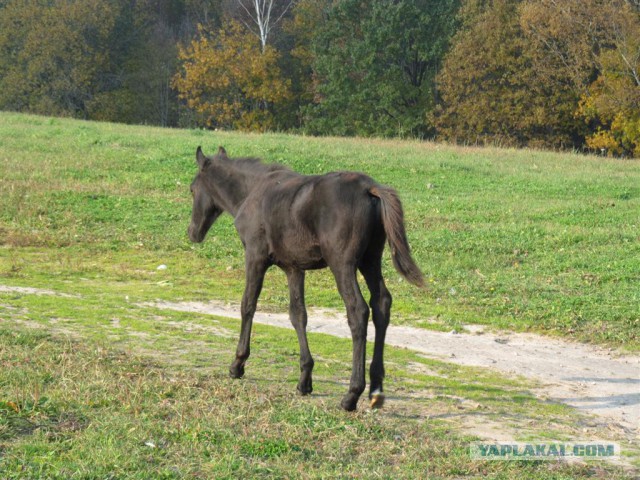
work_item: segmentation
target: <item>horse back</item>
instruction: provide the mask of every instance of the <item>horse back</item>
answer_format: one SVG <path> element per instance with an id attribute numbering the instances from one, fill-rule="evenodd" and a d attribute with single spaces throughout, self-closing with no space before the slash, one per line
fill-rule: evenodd
<path id="1" fill-rule="evenodd" d="M 246 231 L 243 241 L 260 242 L 271 262 L 283 266 L 293 266 L 304 269 L 323 268 L 335 257 L 340 256 L 361 257 L 373 237 L 384 237 L 377 198 L 370 194 L 370 189 L 376 185 L 375 181 L 366 175 L 354 172 L 337 172 L 316 176 L 305 176 L 288 171 L 270 173 L 253 189 L 240 213 L 247 218 L 241 219 Z"/>

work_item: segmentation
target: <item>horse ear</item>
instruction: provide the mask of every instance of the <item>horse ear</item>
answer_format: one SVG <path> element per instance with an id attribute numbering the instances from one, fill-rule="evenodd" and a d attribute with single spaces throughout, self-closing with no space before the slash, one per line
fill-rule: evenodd
<path id="1" fill-rule="evenodd" d="M 205 156 L 202 151 L 201 146 L 197 146 L 196 157 L 196 161 L 198 165 L 201 170 L 208 164 L 209 160 Z"/>
<path id="2" fill-rule="evenodd" d="M 227 153 L 223 146 L 219 146 L 218 155 L 220 156 L 227 157 Z"/>

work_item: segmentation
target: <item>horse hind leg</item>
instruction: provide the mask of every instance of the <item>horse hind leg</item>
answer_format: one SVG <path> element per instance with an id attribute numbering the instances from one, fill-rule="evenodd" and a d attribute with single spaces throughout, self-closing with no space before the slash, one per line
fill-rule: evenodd
<path id="1" fill-rule="evenodd" d="M 307 323 L 307 313 L 304 298 L 304 286 L 305 274 L 303 270 L 293 269 L 286 271 L 288 281 L 290 297 L 290 303 L 289 310 L 290 320 L 297 334 L 300 350 L 300 378 L 297 389 L 301 395 L 309 395 L 312 391 L 312 371 L 314 366 L 314 362 L 309 349 L 306 331 Z"/>
<path id="2" fill-rule="evenodd" d="M 348 392 L 341 401 L 342 408 L 348 411 L 355 410 L 359 399 L 366 386 L 365 377 L 366 339 L 369 308 L 362 295 L 357 282 L 355 266 L 345 264 L 336 267 L 331 266 L 338 288 L 346 307 L 349 327 L 351 331 L 353 344 L 352 361 L 352 373 Z"/>
<path id="3" fill-rule="evenodd" d="M 383 358 L 386 333 L 390 320 L 390 312 L 392 301 L 392 297 L 385 284 L 381 270 L 381 255 L 371 255 L 364 258 L 359 268 L 364 277 L 371 295 L 370 304 L 375 331 L 375 340 L 373 358 L 370 367 L 370 404 L 372 408 L 380 408 L 384 405 L 383 380 L 385 374 Z"/>

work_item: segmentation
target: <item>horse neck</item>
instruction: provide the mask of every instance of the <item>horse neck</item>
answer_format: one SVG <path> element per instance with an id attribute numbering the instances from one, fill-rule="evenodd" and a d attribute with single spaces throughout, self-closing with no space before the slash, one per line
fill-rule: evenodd
<path id="1" fill-rule="evenodd" d="M 239 168 L 230 161 L 220 160 L 210 167 L 207 177 L 207 182 L 215 197 L 216 203 L 235 218 L 237 211 L 246 198 L 250 190 L 251 186 L 255 184 L 256 174 Z"/>

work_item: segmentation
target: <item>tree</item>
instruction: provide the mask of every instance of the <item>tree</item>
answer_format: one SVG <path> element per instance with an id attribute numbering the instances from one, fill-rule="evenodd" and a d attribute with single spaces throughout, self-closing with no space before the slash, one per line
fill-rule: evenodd
<path id="1" fill-rule="evenodd" d="M 290 0 L 235 0 L 249 17 L 250 21 L 241 20 L 248 29 L 259 37 L 263 53 L 266 48 L 269 36 L 272 30 L 282 19 L 294 2 Z"/>
<path id="2" fill-rule="evenodd" d="M 193 38 L 197 33 L 197 26 L 200 25 L 206 29 L 212 29 L 220 24 L 220 20 L 223 16 L 222 7 L 223 3 L 219 0 L 183 0 L 184 4 L 184 17 L 182 18 L 183 26 L 181 27 L 183 31 L 188 37 Z"/>
<path id="3" fill-rule="evenodd" d="M 640 13 L 629 4 L 625 3 L 608 17 L 608 21 L 611 26 L 611 44 L 614 48 L 605 48 L 598 55 L 600 74 L 597 80 L 589 86 L 588 92 L 582 98 L 580 112 L 587 122 L 596 125 L 596 131 L 587 138 L 587 147 L 596 150 L 604 150 L 610 155 L 626 155 L 640 157 Z"/>
<path id="4" fill-rule="evenodd" d="M 217 32 L 216 36 L 209 37 L 202 31 L 199 39 L 193 40 L 188 47 L 179 49 L 179 57 L 183 63 L 182 71 L 173 78 L 173 85 L 189 108 L 196 112 L 201 123 L 212 128 L 234 128 L 246 130 L 267 130 L 278 127 L 272 111 L 290 98 L 290 82 L 282 79 L 280 70 L 277 65 L 278 53 L 268 45 L 262 50 L 259 40 L 238 22 L 231 22 Z"/>
<path id="5" fill-rule="evenodd" d="M 558 72 L 564 72 L 564 77 L 569 78 L 573 87 L 580 95 L 580 102 L 575 108 L 576 116 L 585 120 L 591 132 L 586 139 L 587 146 L 598 151 L 602 150 L 615 155 L 640 153 L 640 9 L 637 3 L 623 0 L 528 0 L 522 10 L 522 23 L 537 53 L 536 64 L 540 71 L 545 72 L 545 81 L 557 86 Z"/>
<path id="6" fill-rule="evenodd" d="M 281 35 L 278 45 L 283 53 L 283 73 L 291 79 L 292 101 L 287 114 L 292 117 L 288 124 L 303 128 L 304 122 L 304 111 L 314 100 L 316 94 L 315 89 L 316 84 L 315 80 L 314 67 L 315 56 L 314 51 L 314 42 L 316 34 L 320 27 L 325 21 L 325 12 L 333 0 L 298 0 L 292 9 L 290 17 L 283 22 L 282 30 L 285 35 Z"/>
<path id="7" fill-rule="evenodd" d="M 176 44 L 186 13 L 182 0 L 115 0 L 108 2 L 93 0 L 59 0 L 48 2 L 36 0 L 10 0 L 0 3 L 0 108 L 54 115 L 66 115 L 84 118 L 137 123 L 176 124 L 176 95 L 169 89 L 169 81 L 175 70 L 177 51 Z"/>
<path id="8" fill-rule="evenodd" d="M 8 1 L 2 8 L 0 16 L 0 108 L 48 114 L 68 115 L 88 117 L 87 105 L 104 80 L 102 73 L 110 70 L 110 42 L 123 2 L 103 2 L 96 0 L 41 2 L 36 0 Z"/>
<path id="9" fill-rule="evenodd" d="M 522 10 L 522 23 L 538 53 L 537 66 L 541 71 L 566 73 L 581 99 L 576 107 L 576 117 L 584 119 L 590 131 L 586 139 L 586 147 L 611 154 L 638 154 L 640 139 L 640 9 L 636 3 L 624 0 L 528 0 Z M 553 77 L 547 74 L 547 81 L 553 81 Z"/>
<path id="10" fill-rule="evenodd" d="M 434 78 L 455 25 L 454 18 L 459 3 L 455 0 L 440 1 L 430 0 L 343 0 L 332 5 L 326 19 L 314 39 L 315 104 L 307 110 L 307 127 L 311 132 L 344 135 L 404 135 L 425 137 L 431 132 L 426 115 L 434 106 Z"/>
<path id="11" fill-rule="evenodd" d="M 494 143 L 517 146 L 568 147 L 578 146 L 583 142 L 586 126 L 575 118 L 575 110 L 581 94 L 576 90 L 568 72 L 557 69 L 549 69 L 539 66 L 537 49 L 527 36 L 521 25 L 520 10 L 523 2 L 516 0 L 497 0 L 490 2 L 479 0 L 468 0 L 462 11 L 462 26 L 455 36 L 438 79 L 441 102 L 434 118 L 439 136 L 451 141 L 469 143 Z"/>

